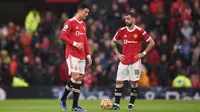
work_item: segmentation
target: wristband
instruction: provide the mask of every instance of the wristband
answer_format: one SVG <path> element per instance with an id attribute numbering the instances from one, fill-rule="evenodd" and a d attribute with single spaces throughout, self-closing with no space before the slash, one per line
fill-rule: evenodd
<path id="1" fill-rule="evenodd" d="M 91 58 L 91 55 L 87 55 L 87 58 Z"/>
<path id="2" fill-rule="evenodd" d="M 145 55 L 147 54 L 145 51 L 141 52 Z"/>
<path id="3" fill-rule="evenodd" d="M 73 44 L 73 46 L 76 46 L 77 44 L 78 43 L 74 41 Z"/>

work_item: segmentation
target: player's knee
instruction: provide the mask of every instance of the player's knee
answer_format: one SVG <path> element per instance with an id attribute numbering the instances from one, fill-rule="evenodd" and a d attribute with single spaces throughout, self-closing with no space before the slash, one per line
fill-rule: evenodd
<path id="1" fill-rule="evenodd" d="M 73 77 L 73 78 L 75 81 L 79 81 L 79 77 Z"/>
<path id="2" fill-rule="evenodd" d="M 123 81 L 116 81 L 116 88 L 122 88 L 123 86 Z"/>
<path id="3" fill-rule="evenodd" d="M 79 73 L 72 73 L 72 77 L 75 81 L 79 81 L 80 79 Z"/>
<path id="4" fill-rule="evenodd" d="M 84 77 L 84 75 L 82 74 L 80 74 L 79 79 L 79 81 L 82 81 Z"/>
<path id="5" fill-rule="evenodd" d="M 131 87 L 134 88 L 138 87 L 138 81 L 133 81 L 135 82 L 131 82 Z"/>

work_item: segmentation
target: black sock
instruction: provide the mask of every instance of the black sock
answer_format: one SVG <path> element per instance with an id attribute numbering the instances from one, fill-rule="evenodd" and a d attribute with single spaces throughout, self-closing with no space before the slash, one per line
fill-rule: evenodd
<path id="1" fill-rule="evenodd" d="M 73 107 L 74 107 L 78 106 L 78 102 L 80 93 L 80 88 L 81 84 L 75 84 L 73 88 L 72 87 L 73 95 Z"/>
<path id="2" fill-rule="evenodd" d="M 130 99 L 130 104 L 134 104 L 135 100 L 137 96 L 137 87 L 133 88 L 131 88 Z"/>
<path id="3" fill-rule="evenodd" d="M 120 104 L 120 100 L 122 95 L 122 88 L 115 88 L 115 104 L 119 104 L 118 105 Z"/>
<path id="4" fill-rule="evenodd" d="M 68 95 L 71 91 L 72 88 L 74 84 L 71 80 L 67 83 L 69 84 L 66 84 L 65 90 L 62 97 L 61 96 L 61 100 L 66 100 L 66 99 Z"/>

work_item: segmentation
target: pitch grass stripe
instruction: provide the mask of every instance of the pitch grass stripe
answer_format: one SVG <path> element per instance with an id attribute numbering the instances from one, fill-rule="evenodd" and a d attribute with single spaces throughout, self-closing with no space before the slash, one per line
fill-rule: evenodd
<path id="1" fill-rule="evenodd" d="M 134 112 L 200 112 L 200 105 L 199 107 L 200 101 L 183 101 L 167 100 L 169 101 L 163 100 L 155 100 L 151 101 L 141 100 L 136 100 L 135 108 L 136 106 L 136 108 Z M 23 100 L 12 100 L 0 101 L 0 112 L 61 112 L 61 109 L 59 104 L 59 100 L 34 100 L 25 100 L 21 99 Z M 100 107 L 100 100 L 80 100 L 79 102 L 80 106 L 81 106 L 89 112 L 111 112 L 113 111 L 107 110 L 101 110 Z M 116 112 L 128 112 L 127 107 L 129 103 L 129 100 L 122 100 L 120 105 L 122 109 Z M 67 101 L 67 102 L 69 110 L 71 110 L 72 100 Z"/>

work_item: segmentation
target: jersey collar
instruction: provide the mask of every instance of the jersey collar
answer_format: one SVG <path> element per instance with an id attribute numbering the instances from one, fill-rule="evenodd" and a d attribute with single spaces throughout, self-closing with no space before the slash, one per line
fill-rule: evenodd
<path id="1" fill-rule="evenodd" d="M 82 23 L 82 21 L 78 21 L 75 17 L 73 17 L 78 23 Z"/>
<path id="2" fill-rule="evenodd" d="M 135 30 L 136 26 L 134 24 L 134 28 L 131 30 L 130 31 L 126 25 L 126 28 L 128 32 L 133 32 Z"/>

